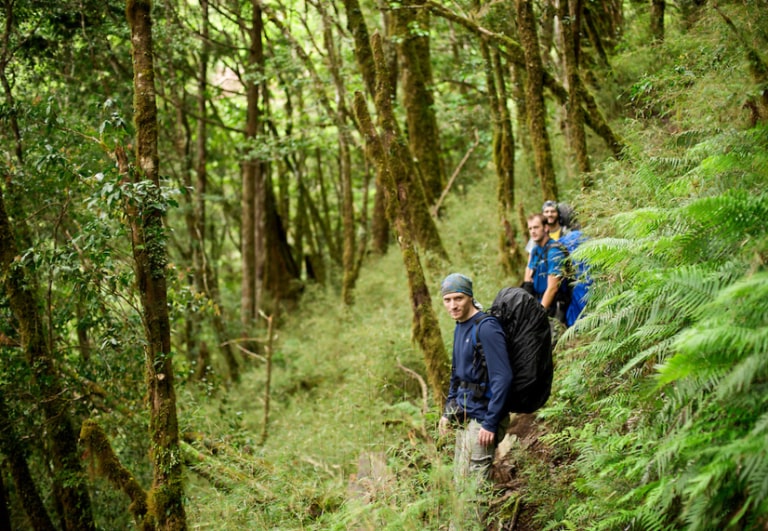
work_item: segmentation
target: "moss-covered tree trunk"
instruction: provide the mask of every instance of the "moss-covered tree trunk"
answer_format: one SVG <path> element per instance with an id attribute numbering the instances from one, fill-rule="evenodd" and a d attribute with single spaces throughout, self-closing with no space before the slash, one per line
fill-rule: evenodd
<path id="1" fill-rule="evenodd" d="M 20 500 L 26 514 L 30 527 L 35 531 L 54 531 L 55 528 L 45 507 L 26 460 L 24 447 L 19 439 L 2 393 L 0 393 L 0 452 L 3 456 L 12 478 L 17 496 Z M 3 488 L 0 511 L 5 512 L 4 517 L 0 517 L 0 529 L 12 529 L 6 503 L 5 489 Z M 0 479 L 3 475 L 0 469 Z"/>
<path id="2" fill-rule="evenodd" d="M 497 207 L 501 230 L 499 236 L 500 260 L 506 274 L 510 275 L 519 270 L 522 265 L 522 258 L 517 241 L 516 224 L 512 222 L 515 198 L 514 191 L 515 168 L 514 161 L 515 145 L 511 117 L 507 104 L 508 97 L 502 60 L 497 50 L 488 46 L 487 42 L 483 39 L 481 46 L 485 69 L 493 131 L 493 156 L 498 181 L 497 188 Z"/>
<path id="3" fill-rule="evenodd" d="M 154 515 L 149 514 L 148 499 L 147 493 L 136 480 L 134 475 L 121 464 L 101 427 L 94 421 L 89 419 L 84 422 L 81 428 L 80 439 L 90 454 L 100 474 L 106 478 L 115 487 L 126 494 L 131 501 L 129 508 L 138 529 L 142 531 L 151 531 L 155 530 Z"/>
<path id="4" fill-rule="evenodd" d="M 350 113 L 346 104 L 347 92 L 343 78 L 342 69 L 342 59 L 336 52 L 337 47 L 333 34 L 334 24 L 327 12 L 321 6 L 323 18 L 323 32 L 328 64 L 336 93 L 336 108 L 334 114 L 338 130 L 339 168 L 339 179 L 341 191 L 341 202 L 343 241 L 342 261 L 343 267 L 342 290 L 342 300 L 347 305 L 351 305 L 354 301 L 354 289 L 359 273 L 359 263 L 356 259 L 357 250 L 354 199 L 353 194 L 351 150 L 353 143 L 349 126 L 346 122 Z"/>
<path id="5" fill-rule="evenodd" d="M 32 374 L 32 384 L 30 392 L 37 400 L 45 419 L 49 463 L 52 474 L 53 494 L 61 514 L 61 519 L 66 530 L 89 530 L 95 528 L 92 515 L 90 498 L 87 489 L 77 446 L 77 434 L 73 427 L 67 396 L 55 367 L 42 317 L 34 291 L 34 281 L 29 278 L 18 258 L 19 254 L 1 190 L 0 188 L 0 276 L 3 280 L 4 294 L 16 319 L 21 343 Z"/>
<path id="6" fill-rule="evenodd" d="M 435 110 L 435 103 L 432 91 L 433 79 L 431 64 L 429 28 L 429 11 L 422 7 L 425 0 L 408 0 L 403 3 L 401 8 L 394 10 L 395 32 L 398 42 L 399 72 L 402 85 L 403 105 L 406 113 L 407 135 L 411 153 L 422 184 L 427 202 L 433 205 L 441 193 L 445 184 L 445 171 L 440 151 L 441 145 L 439 130 Z"/>
<path id="7" fill-rule="evenodd" d="M 362 75 L 368 94 L 372 99 L 375 95 L 375 69 L 368 28 L 366 23 L 358 0 L 344 0 L 344 4 L 347 18 L 347 27 L 354 39 L 355 58 Z M 375 179 L 376 191 L 375 190 L 373 211 L 371 217 L 371 249 L 378 254 L 384 254 L 388 248 L 390 228 L 386 213 L 385 187 L 381 176 L 377 171 Z"/>
<path id="8" fill-rule="evenodd" d="M 651 0 L 650 19 L 650 27 L 651 37 L 654 42 L 661 43 L 664 39 L 664 19 L 666 4 L 665 0 Z"/>
<path id="9" fill-rule="evenodd" d="M 519 38 L 524 52 L 526 69 L 526 102 L 528 122 L 528 128 L 534 152 L 534 161 L 544 200 L 557 200 L 558 194 L 549 135 L 547 130 L 546 109 L 543 93 L 544 70 L 540 53 L 532 2 L 528 0 L 515 0 Z"/>
<path id="10" fill-rule="evenodd" d="M 150 452 L 153 469 L 153 481 L 148 504 L 159 528 L 169 530 L 186 529 L 182 472 L 177 419 L 165 269 L 167 263 L 165 235 L 162 210 L 155 205 L 162 202 L 159 186 L 159 160 L 157 148 L 158 132 L 154 76 L 151 6 L 149 1 L 128 0 L 126 12 L 130 26 L 134 77 L 134 120 L 136 128 L 136 144 L 135 151 L 138 168 L 130 173 L 125 155 L 118 153 L 121 171 L 127 178 L 131 173 L 134 183 L 150 183 L 146 196 L 129 199 L 126 204 L 127 215 L 131 228 L 133 254 L 147 340 L 145 348 L 150 422 Z"/>
<path id="11" fill-rule="evenodd" d="M 570 149 L 576 161 L 578 170 L 582 180 L 582 188 L 587 188 L 591 186 L 589 174 L 591 169 L 589 161 L 580 94 L 581 78 L 579 73 L 578 54 L 578 41 L 580 34 L 579 22 L 581 18 L 580 7 L 580 0 L 560 0 L 557 14 L 561 24 L 562 51 L 564 70 L 566 74 L 566 82 L 568 91 L 567 114 L 567 131 Z"/>
<path id="12" fill-rule="evenodd" d="M 0 528 L 5 529 L 11 529 L 11 525 L 10 514 L 8 508 L 7 491 L 6 491 L 4 478 L 1 469 L 0 472 Z"/>
<path id="13" fill-rule="evenodd" d="M 428 379 L 436 401 L 441 404 L 447 390 L 450 367 L 441 335 L 437 317 L 432 306 L 430 292 L 425 280 L 418 252 L 414 245 L 413 229 L 409 224 L 412 197 L 410 183 L 411 174 L 408 170 L 409 157 L 403 157 L 403 150 L 407 151 L 407 145 L 399 129 L 391 104 L 388 73 L 380 36 L 374 33 L 371 40 L 376 68 L 376 107 L 378 114 L 379 128 L 378 132 L 368 112 L 363 95 L 357 91 L 355 99 L 355 112 L 366 140 L 366 145 L 370 156 L 377 166 L 377 170 L 384 178 L 389 219 L 396 231 L 407 274 L 413 314 L 412 332 L 414 341 L 418 343 L 424 355 Z"/>
<path id="14" fill-rule="evenodd" d="M 751 119 L 753 127 L 759 123 L 768 123 L 768 65 L 756 46 L 762 44 L 764 49 L 766 42 L 766 34 L 749 36 L 745 34 L 743 29 L 738 28 L 731 18 L 715 3 L 714 8 L 740 42 L 745 52 L 750 72 L 755 88 L 747 97 L 744 107 L 751 111 Z"/>

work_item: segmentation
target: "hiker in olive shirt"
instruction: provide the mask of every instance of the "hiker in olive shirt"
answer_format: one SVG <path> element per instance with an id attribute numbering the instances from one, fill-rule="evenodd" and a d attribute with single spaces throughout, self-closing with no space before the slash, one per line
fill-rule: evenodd
<path id="1" fill-rule="evenodd" d="M 508 413 L 503 409 L 513 377 L 508 357 L 503 329 L 497 319 L 480 311 L 479 304 L 474 300 L 471 279 L 461 274 L 451 274 L 441 283 L 441 292 L 445 308 L 456 323 L 454 337 L 450 385 L 444 414 L 439 423 L 439 432 L 444 436 L 453 422 L 457 428 L 454 467 L 454 476 L 457 480 L 473 473 L 485 478 L 490 469 L 498 442 L 504 435 L 508 422 Z M 485 355 L 487 370 L 483 369 L 475 356 L 475 347 L 479 342 Z"/>

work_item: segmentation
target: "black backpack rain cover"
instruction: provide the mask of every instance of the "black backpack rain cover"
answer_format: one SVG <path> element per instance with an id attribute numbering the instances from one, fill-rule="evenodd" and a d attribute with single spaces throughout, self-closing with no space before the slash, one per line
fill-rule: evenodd
<path id="1" fill-rule="evenodd" d="M 513 380 L 506 404 L 508 411 L 516 413 L 531 413 L 542 407 L 550 396 L 553 377 L 553 364 L 550 326 L 546 312 L 536 299 L 519 287 L 508 287 L 500 290 L 487 313 L 497 318 L 501 324 L 506 337 L 507 349 L 513 374 Z"/>

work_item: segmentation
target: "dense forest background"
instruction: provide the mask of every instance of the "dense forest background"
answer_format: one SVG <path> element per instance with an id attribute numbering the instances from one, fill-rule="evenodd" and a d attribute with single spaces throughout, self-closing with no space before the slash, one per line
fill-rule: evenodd
<path id="1" fill-rule="evenodd" d="M 490 529 L 719 530 L 768 529 L 768 237 L 768 5 L 767 1 L 411 0 L 201 0 L 197 2 L 2 0 L 0 15 L 0 315 L 0 529 L 445 529 L 462 501 L 451 485 L 452 441 L 438 437 L 436 427 L 446 389 L 453 324 L 440 307 L 438 282 L 454 270 L 473 276 L 477 298 L 488 306 L 499 288 L 520 283 L 525 261 L 525 217 L 550 198 L 574 205 L 588 240 L 577 251 L 594 280 L 586 313 L 558 341 L 553 397 L 534 417 L 515 418 L 496 468 L 481 527 Z"/>

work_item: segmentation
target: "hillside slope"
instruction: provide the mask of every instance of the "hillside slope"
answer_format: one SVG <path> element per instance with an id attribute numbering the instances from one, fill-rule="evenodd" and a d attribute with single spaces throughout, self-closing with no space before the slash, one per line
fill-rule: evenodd
<path id="1" fill-rule="evenodd" d="M 510 429 L 520 437 L 495 472 L 499 491 L 487 510 L 490 529 L 519 529 L 764 529 L 768 522 L 767 396 L 768 296 L 766 217 L 768 213 L 768 128 L 752 124 L 747 98 L 756 92 L 743 49 L 715 10 L 709 10 L 685 33 L 670 32 L 664 45 L 631 47 L 613 62 L 614 84 L 602 87 L 601 98 L 614 100 L 624 113 L 615 123 L 630 146 L 624 160 L 604 162 L 595 172 L 596 189 L 567 197 L 578 209 L 590 242 L 581 248 L 597 282 L 586 315 L 558 344 L 554 397 L 535 419 L 521 418 Z M 225 402 L 186 395 L 183 421 L 221 439 L 192 442 L 199 449 L 224 444 L 215 458 L 201 459 L 198 471 L 229 478 L 227 493 L 190 474 L 190 517 L 202 528 L 219 523 L 229 529 L 444 529 L 458 500 L 451 487 L 451 443 L 435 434 L 439 405 L 426 402 L 416 373 L 424 373 L 420 354 L 410 342 L 411 315 L 403 266 L 395 248 L 385 257 L 369 257 L 361 276 L 353 308 L 342 307 L 338 294 L 315 289 L 305 295 L 302 310 L 282 324 L 276 342 L 269 422 L 264 446 L 257 443 L 264 427 L 264 367 L 254 367 Z M 439 281 L 446 272 L 461 271 L 475 278 L 478 300 L 488 304 L 499 287 L 519 280 L 502 277 L 495 256 L 494 180 L 490 174 L 469 181 L 450 197 L 440 227 L 452 263 L 425 261 L 447 349 L 453 329 L 437 298 Z M 738 27 L 750 32 L 755 15 L 732 6 L 731 17 Z"/>

